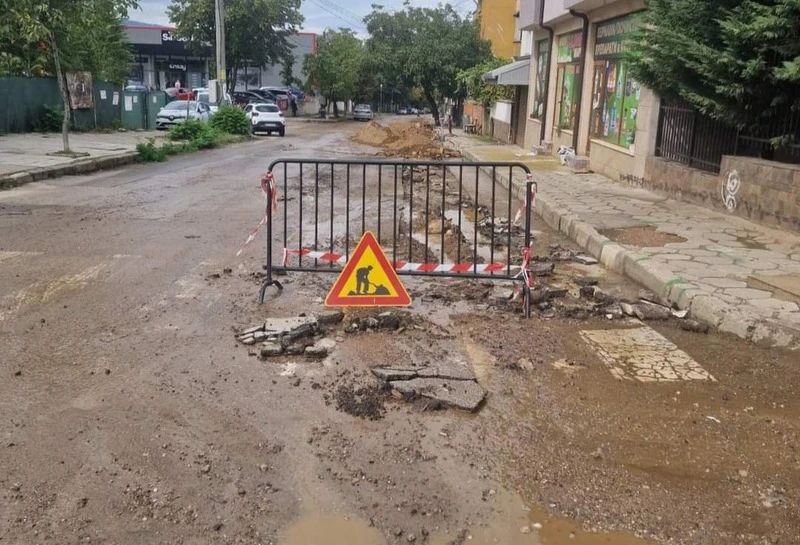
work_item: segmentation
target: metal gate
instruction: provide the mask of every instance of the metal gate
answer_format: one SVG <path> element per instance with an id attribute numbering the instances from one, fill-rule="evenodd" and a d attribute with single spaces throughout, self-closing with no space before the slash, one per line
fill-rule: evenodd
<path id="1" fill-rule="evenodd" d="M 265 277 L 258 299 L 263 304 L 267 286 L 283 287 L 275 276 L 289 272 L 339 272 L 364 232 L 373 231 L 398 274 L 409 276 L 431 276 L 520 281 L 524 296 L 525 315 L 529 315 L 531 236 L 531 215 L 536 189 L 529 168 L 522 163 L 390 160 L 278 159 L 273 162 L 262 182 L 266 202 L 263 223 L 267 229 Z M 515 196 L 513 175 L 520 172 L 528 179 L 523 197 Z M 505 185 L 500 182 L 501 173 L 506 180 Z"/>

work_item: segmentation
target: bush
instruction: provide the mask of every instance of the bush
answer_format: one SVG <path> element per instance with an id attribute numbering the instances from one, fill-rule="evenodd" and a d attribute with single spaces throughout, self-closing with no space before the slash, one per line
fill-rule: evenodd
<path id="1" fill-rule="evenodd" d="M 35 130 L 38 132 L 60 132 L 62 129 L 62 125 L 64 116 L 64 112 L 63 108 L 55 106 L 44 105 L 43 109 L 35 123 Z"/>
<path id="2" fill-rule="evenodd" d="M 165 148 L 166 146 L 159 147 L 155 145 L 154 139 L 150 138 L 147 142 L 137 144 L 136 148 L 138 156 L 137 159 L 141 162 L 162 162 L 166 160 L 168 154 Z"/>
<path id="3" fill-rule="evenodd" d="M 183 123 L 175 126 L 167 132 L 167 138 L 174 141 L 179 140 L 194 140 L 199 134 L 208 129 L 210 129 L 206 123 L 198 119 L 190 119 Z"/>
<path id="4" fill-rule="evenodd" d="M 222 106 L 212 117 L 210 122 L 212 127 L 218 131 L 224 133 L 240 135 L 246 135 L 250 133 L 250 122 L 247 118 L 243 110 L 234 106 Z"/>

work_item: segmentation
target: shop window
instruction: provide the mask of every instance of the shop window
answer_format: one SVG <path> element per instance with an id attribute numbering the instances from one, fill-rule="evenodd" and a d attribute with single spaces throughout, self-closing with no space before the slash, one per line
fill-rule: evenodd
<path id="1" fill-rule="evenodd" d="M 535 84 L 532 117 L 543 121 L 544 112 L 546 107 L 547 93 L 546 83 L 548 74 L 550 67 L 550 44 L 548 39 L 537 41 L 536 52 L 536 79 Z"/>
<path id="2" fill-rule="evenodd" d="M 592 138 L 604 141 L 630 149 L 634 146 L 641 87 L 639 83 L 629 76 L 624 57 L 626 39 L 636 27 L 636 17 L 626 16 L 597 24 L 592 97 L 592 112 L 590 129 Z"/>
<path id="3" fill-rule="evenodd" d="M 558 116 L 556 125 L 559 130 L 565 129 L 574 130 L 578 112 L 576 106 L 579 91 L 575 88 L 580 80 L 581 69 L 580 62 L 582 57 L 581 44 L 581 31 L 559 36 L 557 40 L 557 86 L 559 101 L 557 112 Z"/>

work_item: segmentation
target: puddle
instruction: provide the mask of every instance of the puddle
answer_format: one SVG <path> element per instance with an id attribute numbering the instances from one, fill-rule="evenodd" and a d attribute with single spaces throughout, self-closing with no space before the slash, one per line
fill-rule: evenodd
<path id="1" fill-rule="evenodd" d="M 536 537 L 535 544 L 540 545 L 657 545 L 654 541 L 644 539 L 628 534 L 616 532 L 607 533 L 603 532 L 596 533 L 583 531 L 572 521 L 555 517 L 543 512 L 531 511 L 529 518 L 532 530 Z M 542 524 L 540 529 L 534 528 L 535 524 Z"/>
<path id="2" fill-rule="evenodd" d="M 313 516 L 305 518 L 288 530 L 282 540 L 278 541 L 282 545 L 384 545 L 386 541 L 378 530 L 360 519 L 329 515 L 327 516 Z"/>

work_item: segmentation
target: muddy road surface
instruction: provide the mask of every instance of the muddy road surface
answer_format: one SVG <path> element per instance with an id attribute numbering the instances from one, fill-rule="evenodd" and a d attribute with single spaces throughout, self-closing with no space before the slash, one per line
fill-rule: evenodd
<path id="1" fill-rule="evenodd" d="M 323 316 L 322 301 L 336 276 L 295 272 L 281 278 L 283 293 L 269 289 L 265 306 L 256 304 L 263 259 L 263 235 L 238 258 L 237 252 L 263 212 L 258 178 L 275 157 L 360 157 L 382 152 L 349 140 L 361 125 L 290 122 L 286 138 L 260 138 L 247 144 L 121 170 L 28 185 L 0 195 L 0 543 L 373 545 L 402 543 L 508 545 L 791 544 L 800 542 L 800 470 L 797 354 L 757 348 L 725 336 L 687 331 L 680 318 L 651 321 L 616 315 L 598 299 L 638 301 L 640 288 L 596 266 L 574 262 L 570 243 L 536 224 L 536 253 L 555 260 L 554 274 L 536 280 L 558 296 L 538 298 L 532 320 L 523 320 L 509 283 L 417 278 L 405 280 L 414 305 L 385 317 L 371 311 L 348 312 L 308 333 L 326 352 L 262 355 L 263 344 L 242 342 L 242 332 L 276 318 Z M 447 380 L 449 394 L 472 381 L 484 396 L 474 413 L 427 396 L 405 395 L 402 385 L 377 378 L 374 368 L 405 369 L 419 380 Z M 290 184 L 282 198 L 297 205 L 299 188 Z M 314 199 L 306 198 L 303 206 L 313 217 Z"/>

